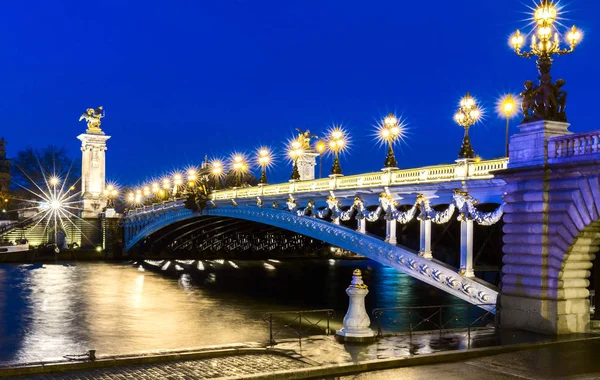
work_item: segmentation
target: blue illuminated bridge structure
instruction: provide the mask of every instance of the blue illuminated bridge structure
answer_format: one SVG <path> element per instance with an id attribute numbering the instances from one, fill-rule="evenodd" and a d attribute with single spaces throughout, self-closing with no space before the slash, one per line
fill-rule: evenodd
<path id="1" fill-rule="evenodd" d="M 130 253 L 168 249 L 183 250 L 217 250 L 232 244 L 236 247 L 269 250 L 297 244 L 324 244 L 350 251 L 387 265 L 470 303 L 492 311 L 500 310 L 502 325 L 550 333 L 582 332 L 588 330 L 590 318 L 589 280 L 600 242 L 600 131 L 571 135 L 567 123 L 540 121 L 520 125 L 520 132 L 510 137 L 510 157 L 491 160 L 460 159 L 451 164 L 401 170 L 389 168 L 376 172 L 348 176 L 336 175 L 321 179 L 295 180 L 284 183 L 212 191 L 199 210 L 191 210 L 184 199 L 174 199 L 129 210 L 121 219 L 124 235 L 124 249 Z M 491 284 L 500 282 L 485 266 L 495 267 L 501 273 L 501 289 Z M 442 245 L 438 253 L 436 242 L 444 238 L 455 243 Z"/>

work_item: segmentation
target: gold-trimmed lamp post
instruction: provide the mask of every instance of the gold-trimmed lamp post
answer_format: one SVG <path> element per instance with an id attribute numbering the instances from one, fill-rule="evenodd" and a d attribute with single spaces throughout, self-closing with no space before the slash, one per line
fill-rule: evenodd
<path id="1" fill-rule="evenodd" d="M 561 90 L 566 81 L 560 79 L 553 83 L 550 73 L 554 55 L 565 55 L 573 52 L 583 36 L 582 32 L 573 25 L 563 38 L 568 44 L 568 48 L 561 48 L 561 37 L 557 31 L 556 20 L 560 18 L 560 9 L 555 1 L 547 0 L 541 0 L 534 12 L 533 16 L 535 28 L 531 38 L 530 51 L 522 51 L 525 42 L 525 38 L 518 29 L 510 38 L 509 42 L 517 55 L 527 58 L 535 56 L 539 74 L 539 84 L 535 85 L 532 81 L 525 81 L 525 90 L 520 94 L 522 98 L 521 106 L 524 117 L 522 123 L 541 120 L 564 122 L 567 120 L 565 112 L 567 92 Z"/>
<path id="2" fill-rule="evenodd" d="M 220 161 L 216 160 L 211 162 L 210 167 L 210 172 L 215 182 L 214 190 L 219 190 L 220 186 L 220 179 L 223 172 L 223 165 Z"/>
<path id="3" fill-rule="evenodd" d="M 175 173 L 173 179 L 173 197 L 175 198 L 180 194 L 182 183 L 183 185 L 183 178 L 181 174 L 179 173 Z"/>
<path id="4" fill-rule="evenodd" d="M 107 203 L 106 208 L 113 208 L 114 210 L 114 198 L 116 198 L 118 194 L 118 190 L 117 189 L 114 185 L 110 184 L 105 187 L 105 188 L 103 192 L 105 196 L 107 199 Z"/>
<path id="5" fill-rule="evenodd" d="M 242 184 L 242 178 L 247 171 L 249 169 L 244 156 L 240 154 L 236 154 L 232 159 L 232 166 L 235 176 L 235 187 L 240 187 Z"/>
<path id="6" fill-rule="evenodd" d="M 322 178 L 322 156 L 326 149 L 326 144 L 323 140 L 319 140 L 316 144 L 315 146 L 315 150 L 319 153 L 319 178 Z"/>
<path id="7" fill-rule="evenodd" d="M 290 179 L 291 181 L 295 181 L 300 180 L 301 177 L 299 172 L 298 165 L 298 159 L 302 156 L 303 152 L 303 143 L 297 139 L 293 139 L 290 144 L 288 153 L 293 162 L 293 168 L 292 173 Z"/>
<path id="8" fill-rule="evenodd" d="M 510 156 L 509 155 L 509 120 L 517 114 L 517 99 L 511 94 L 509 94 L 500 99 L 499 110 L 500 114 L 504 116 L 506 120 L 505 142 L 506 152 L 506 157 Z"/>
<path id="9" fill-rule="evenodd" d="M 333 165 L 331 171 L 331 177 L 342 176 L 342 171 L 339 159 L 339 153 L 346 148 L 346 137 L 344 131 L 338 127 L 334 127 L 330 132 L 328 138 L 328 147 L 330 151 L 334 154 L 334 160 Z"/>
<path id="10" fill-rule="evenodd" d="M 264 185 L 268 183 L 266 175 L 266 167 L 270 165 L 272 159 L 270 150 L 267 148 L 263 147 L 258 150 L 258 160 L 257 158 L 258 163 L 261 167 L 261 174 L 259 182 L 259 184 Z"/>
<path id="11" fill-rule="evenodd" d="M 192 193 L 196 185 L 197 177 L 197 170 L 194 168 L 190 168 L 187 172 L 187 183 L 188 191 Z"/>
<path id="12" fill-rule="evenodd" d="M 474 151 L 471 145 L 469 134 L 469 128 L 479 120 L 481 116 L 481 112 L 474 98 L 468 93 L 461 99 L 459 108 L 454 117 L 455 121 L 461 126 L 464 127 L 465 131 L 461 149 L 458 154 L 459 158 L 463 159 L 465 158 L 470 159 L 475 157 Z"/>
<path id="13" fill-rule="evenodd" d="M 393 143 L 403 136 L 403 127 L 396 116 L 392 112 L 389 115 L 385 117 L 381 124 L 379 128 L 379 137 L 382 141 L 386 142 L 388 146 L 388 150 L 386 158 L 384 164 L 384 169 L 392 169 L 397 168 L 397 163 L 393 149 Z"/>
<path id="14" fill-rule="evenodd" d="M 164 200 L 168 200 L 169 196 L 170 184 L 170 179 L 168 178 L 164 178 L 162 182 L 162 190 L 163 192 Z"/>
<path id="15" fill-rule="evenodd" d="M 153 182 L 151 186 L 151 190 L 153 195 L 154 200 L 156 201 L 160 200 L 159 199 L 160 186 L 158 182 Z"/>

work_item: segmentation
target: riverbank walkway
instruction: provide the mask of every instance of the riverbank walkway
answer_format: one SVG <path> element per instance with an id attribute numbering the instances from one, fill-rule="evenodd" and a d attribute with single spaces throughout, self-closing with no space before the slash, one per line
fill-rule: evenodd
<path id="1" fill-rule="evenodd" d="M 272 347 L 252 343 L 200 350 L 156 353 L 119 357 L 98 356 L 97 361 L 37 363 L 12 368 L 0 367 L 0 377 L 20 379 L 156 379 L 309 379 L 430 379 L 434 377 L 441 379 L 547 379 L 575 379 L 600 378 L 600 361 L 596 358 L 600 349 L 600 335 L 586 334 L 556 337 L 541 336 L 520 331 L 494 332 L 483 330 L 467 334 L 463 331 L 444 333 L 426 333 L 385 337 L 375 343 L 367 345 L 338 344 L 333 337 L 314 337 L 303 339 L 300 345 L 298 340 L 286 340 Z"/>

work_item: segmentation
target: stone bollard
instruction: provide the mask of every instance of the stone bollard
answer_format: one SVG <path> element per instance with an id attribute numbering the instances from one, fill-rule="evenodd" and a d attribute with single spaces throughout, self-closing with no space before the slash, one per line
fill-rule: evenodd
<path id="1" fill-rule="evenodd" d="M 343 320 L 344 327 L 336 333 L 338 339 L 344 342 L 370 342 L 375 340 L 375 333 L 370 328 L 370 320 L 365 308 L 365 297 L 368 293 L 368 288 L 363 282 L 361 272 L 358 268 L 353 273 L 353 277 L 350 286 L 345 290 L 350 299 L 348 311 Z"/>

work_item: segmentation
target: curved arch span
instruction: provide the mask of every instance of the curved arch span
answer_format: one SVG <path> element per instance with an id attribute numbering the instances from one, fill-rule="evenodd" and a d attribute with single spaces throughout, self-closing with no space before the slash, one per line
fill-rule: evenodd
<path id="1" fill-rule="evenodd" d="M 460 276 L 455 270 L 440 262 L 428 260 L 419 256 L 416 252 L 401 246 L 388 244 L 376 236 L 361 233 L 352 229 L 323 220 L 312 217 L 299 216 L 284 210 L 267 208 L 226 206 L 208 209 L 204 215 L 227 217 L 252 221 L 269 225 L 308 236 L 364 256 L 396 269 L 419 280 L 427 283 L 466 301 L 495 313 L 495 308 L 497 297 L 497 290 L 492 285 L 476 280 Z M 158 216 L 138 231 L 126 244 L 126 250 L 131 249 L 144 238 L 173 223 L 199 216 L 187 209 L 178 209 Z"/>

